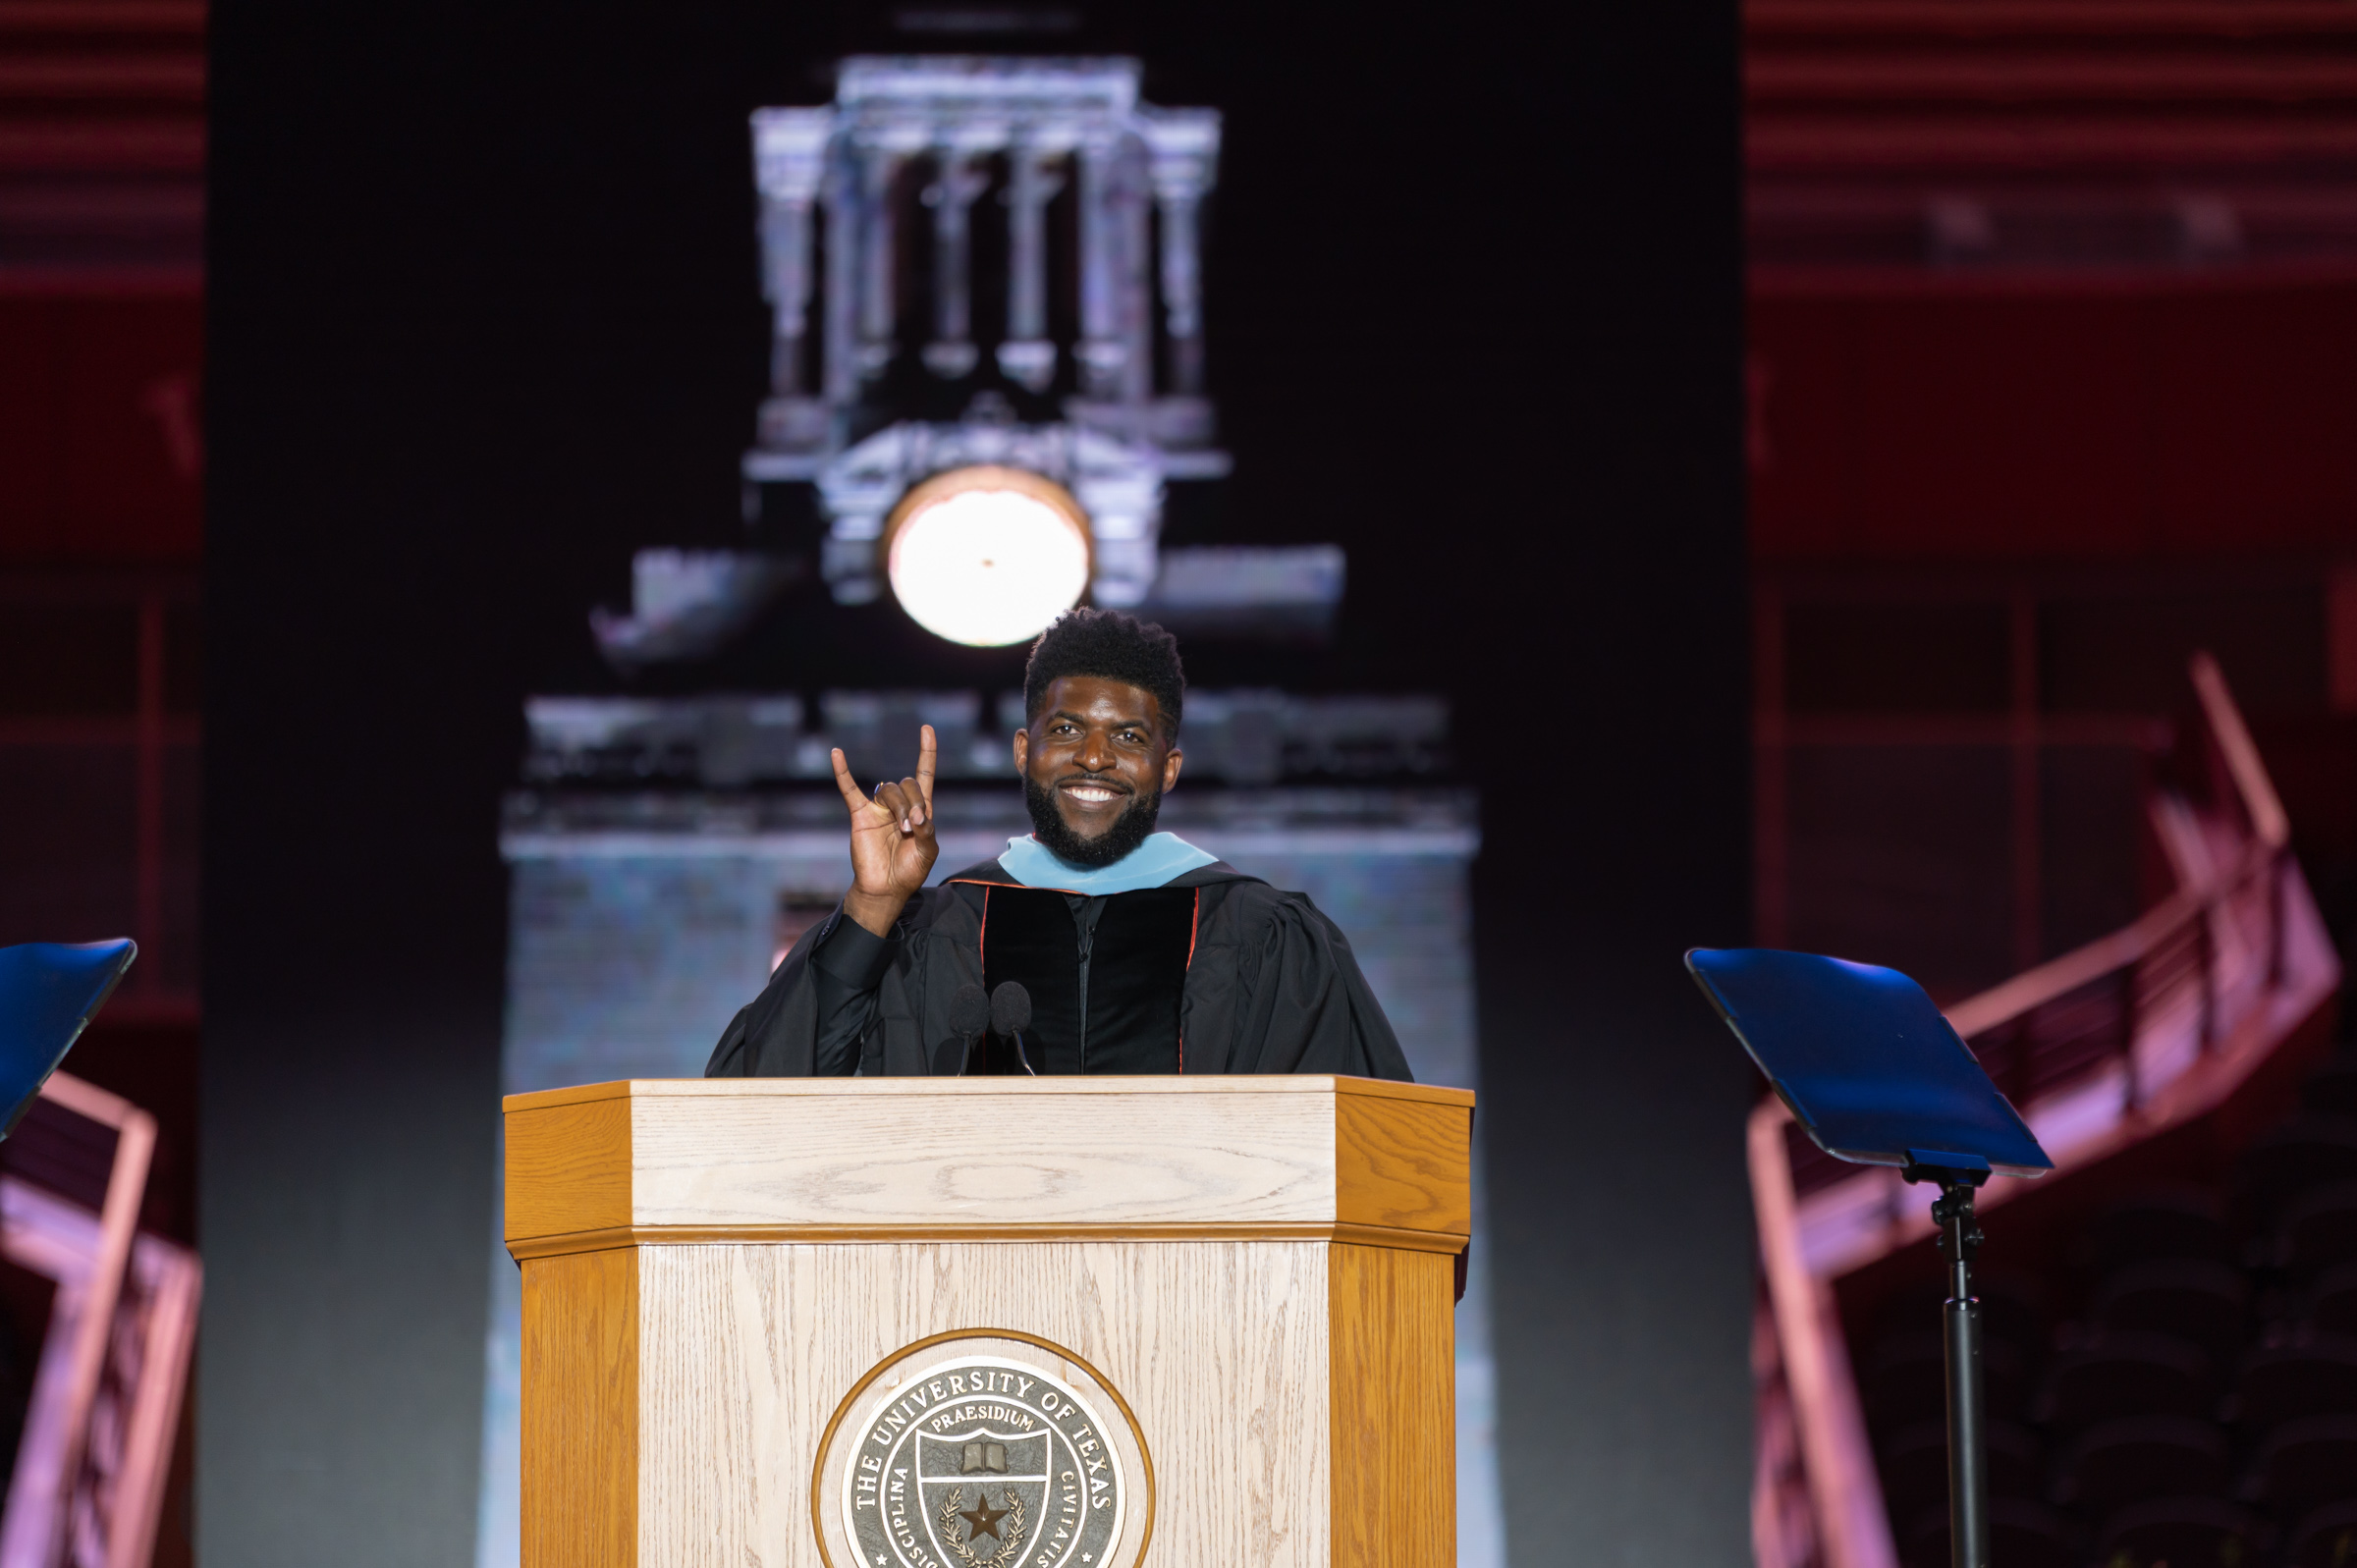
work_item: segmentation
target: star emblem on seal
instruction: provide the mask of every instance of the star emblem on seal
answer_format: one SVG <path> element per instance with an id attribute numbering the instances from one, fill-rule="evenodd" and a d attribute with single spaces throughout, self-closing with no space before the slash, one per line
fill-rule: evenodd
<path id="1" fill-rule="evenodd" d="M 960 1511 L 959 1516 L 967 1522 L 970 1529 L 970 1540 L 986 1534 L 999 1541 L 998 1521 L 1005 1516 L 1007 1508 L 991 1509 L 986 1493 L 977 1490 L 976 1509 L 967 1511 Z"/>

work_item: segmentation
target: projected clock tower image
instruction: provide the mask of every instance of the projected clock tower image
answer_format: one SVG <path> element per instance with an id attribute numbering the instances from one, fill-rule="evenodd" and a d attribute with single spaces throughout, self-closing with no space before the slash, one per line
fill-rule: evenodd
<path id="1" fill-rule="evenodd" d="M 1120 610 L 1176 634 L 1189 673 L 1175 740 L 1183 778 L 1159 804 L 1158 834 L 1302 899 L 1339 936 L 1416 1083 L 1477 1088 L 1469 874 L 1480 843 L 1477 797 L 1454 764 L 1448 702 L 1416 691 L 1336 691 L 1322 675 L 1347 580 L 1339 545 L 1264 544 L 1208 525 L 1238 457 L 1220 446 L 1207 370 L 1202 256 L 1221 153 L 1220 114 L 1145 103 L 1133 59 L 850 57 L 834 70 L 834 101 L 751 115 L 763 296 L 770 314 L 770 383 L 741 464 L 746 519 L 735 550 L 641 549 L 630 608 L 590 610 L 609 680 L 527 703 L 529 747 L 504 811 L 501 843 L 513 879 L 502 1086 L 514 1096 L 607 1080 L 690 1078 L 796 946 L 829 941 L 854 884 L 837 767 L 863 793 L 909 773 L 925 735 L 932 884 L 1030 840 L 1014 743 L 1027 729 L 1023 657 L 1051 622 L 1080 605 Z M 1455 1537 L 1466 1568 L 1502 1564 L 1477 1160 L 1471 1263 L 1453 1318 Z M 492 1275 L 480 1563 L 517 1561 L 522 1341 L 518 1273 L 503 1252 Z M 984 1428 L 941 1453 L 991 1473 L 1029 1451 Z M 976 1523 L 950 1512 L 959 1542 L 987 1556 L 1012 1514 Z M 1051 1498 L 1008 1482 L 1038 1527 Z"/>

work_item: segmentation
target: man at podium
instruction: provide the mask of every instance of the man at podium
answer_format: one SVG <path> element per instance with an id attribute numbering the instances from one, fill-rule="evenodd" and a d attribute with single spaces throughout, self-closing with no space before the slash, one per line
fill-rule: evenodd
<path id="1" fill-rule="evenodd" d="M 1034 831 L 992 859 L 926 888 L 938 852 L 932 804 L 937 739 L 925 726 L 914 776 L 862 794 L 838 749 L 833 768 L 849 809 L 853 887 L 839 907 L 795 944 L 758 998 L 731 1021 L 706 1067 L 707 1077 L 959 1073 L 1329 1073 L 1409 1080 L 1405 1058 L 1342 932 L 1301 893 L 1280 892 L 1155 826 L 1162 796 L 1179 778 L 1183 675 L 1175 638 L 1123 613 L 1080 609 L 1060 618 L 1034 644 L 1025 675 L 1026 726 L 1012 740 Z M 1000 999 L 999 1023 L 1008 1023 L 1010 982 L 1029 998 L 1029 1025 L 998 1036 L 985 1031 L 982 996 Z"/>

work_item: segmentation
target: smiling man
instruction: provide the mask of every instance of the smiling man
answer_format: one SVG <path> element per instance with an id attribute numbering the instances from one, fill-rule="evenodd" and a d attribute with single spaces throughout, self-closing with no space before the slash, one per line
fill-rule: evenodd
<path id="1" fill-rule="evenodd" d="M 727 1027 L 706 1076 L 909 1075 L 960 1071 L 1078 1073 L 1320 1072 L 1409 1079 L 1404 1057 L 1343 935 L 1303 894 L 1277 891 L 1156 826 L 1162 795 L 1179 780 L 1183 676 L 1175 638 L 1123 613 L 1077 610 L 1058 620 L 1034 645 L 1025 676 L 1026 726 L 1012 742 L 1033 828 L 997 858 L 926 887 L 938 852 L 932 801 L 937 740 L 925 727 L 915 775 L 862 794 L 838 749 L 834 772 L 850 811 L 853 886 L 839 909 L 799 940 L 757 999 Z M 961 988 L 993 992 L 1010 980 L 1028 992 L 1033 1014 L 1020 1042 L 986 1039 L 968 1055 L 953 1017 Z"/>

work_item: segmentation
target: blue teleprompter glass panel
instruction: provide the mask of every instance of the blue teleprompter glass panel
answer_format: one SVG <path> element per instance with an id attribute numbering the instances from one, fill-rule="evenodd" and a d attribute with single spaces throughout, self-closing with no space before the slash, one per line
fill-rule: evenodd
<path id="1" fill-rule="evenodd" d="M 127 971 L 137 949 L 129 939 L 83 944 L 27 944 L 0 948 L 0 1138 L 14 1127 L 89 1020 Z"/>
<path id="2" fill-rule="evenodd" d="M 1804 1129 L 1828 1154 L 1856 1162 L 1902 1166 L 1916 1164 L 2035 1177 L 2054 1163 L 1922 988 L 1899 971 L 1821 955 L 1770 949 L 1693 949 L 1686 955 L 1689 970 Z"/>

